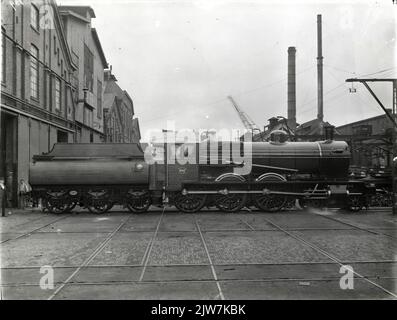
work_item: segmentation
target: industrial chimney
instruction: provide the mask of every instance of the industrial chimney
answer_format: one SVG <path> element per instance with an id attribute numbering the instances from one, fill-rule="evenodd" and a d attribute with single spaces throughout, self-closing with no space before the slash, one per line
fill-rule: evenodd
<path id="1" fill-rule="evenodd" d="M 291 130 L 295 131 L 296 127 L 296 51 L 295 47 L 288 47 L 288 78 L 287 89 L 288 99 L 287 97 L 288 105 L 288 125 Z"/>
<path id="2" fill-rule="evenodd" d="M 322 18 L 321 14 L 317 14 L 317 47 L 318 51 L 317 58 L 317 65 L 318 99 L 318 111 L 317 118 L 321 121 L 323 121 L 323 66 L 322 45 Z"/>

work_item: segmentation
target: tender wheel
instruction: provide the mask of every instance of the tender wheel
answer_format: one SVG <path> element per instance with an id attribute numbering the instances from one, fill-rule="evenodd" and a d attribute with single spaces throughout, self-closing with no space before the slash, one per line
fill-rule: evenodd
<path id="1" fill-rule="evenodd" d="M 128 209 L 130 212 L 141 213 L 147 212 L 152 203 L 150 195 L 148 193 L 144 193 L 140 192 L 139 194 L 135 193 L 136 194 L 130 194 L 127 201 L 126 205 Z"/>
<path id="2" fill-rule="evenodd" d="M 263 211 L 268 212 L 275 212 L 279 211 L 286 205 L 287 201 L 287 197 L 278 195 L 266 194 L 254 196 L 254 200 L 256 207 Z M 263 175 L 257 179 L 258 182 L 271 181 L 283 181 L 287 180 L 281 175 L 273 173 L 268 173 Z"/>
<path id="3" fill-rule="evenodd" d="M 102 214 L 110 210 L 113 205 L 108 196 L 106 190 L 100 190 L 98 191 L 90 191 L 87 193 L 85 205 L 90 212 L 96 214 Z"/>
<path id="4" fill-rule="evenodd" d="M 206 202 L 207 197 L 206 195 L 194 194 L 189 194 L 185 195 L 179 194 L 175 197 L 174 202 L 174 204 L 176 208 L 180 211 L 187 213 L 192 213 L 197 212 L 201 209 L 202 209 Z"/>
<path id="5" fill-rule="evenodd" d="M 73 203 L 70 203 L 66 211 L 66 212 L 70 212 L 76 207 L 77 203 L 75 202 L 71 202 Z"/>
<path id="6" fill-rule="evenodd" d="M 241 210 L 245 205 L 247 201 L 247 194 L 229 194 L 225 195 L 220 195 L 216 196 L 215 200 L 215 204 L 218 209 L 224 212 L 236 212 Z"/>
<path id="7" fill-rule="evenodd" d="M 357 212 L 361 210 L 363 206 L 363 204 L 360 196 L 352 196 L 350 197 L 349 198 L 349 210 L 353 212 Z"/>
<path id="8" fill-rule="evenodd" d="M 62 191 L 58 191 L 60 192 L 49 192 L 47 198 L 43 200 L 43 204 L 46 209 L 51 213 L 59 214 L 63 213 L 68 212 L 69 209 L 71 204 L 66 195 L 66 192 Z"/>

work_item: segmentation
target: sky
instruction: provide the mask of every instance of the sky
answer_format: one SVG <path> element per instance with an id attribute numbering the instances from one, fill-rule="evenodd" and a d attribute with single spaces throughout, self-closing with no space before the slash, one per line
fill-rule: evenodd
<path id="1" fill-rule="evenodd" d="M 176 128 L 207 129 L 243 129 L 243 124 L 226 96 L 231 95 L 261 129 L 271 116 L 287 116 L 287 51 L 289 46 L 295 46 L 297 51 L 296 69 L 297 75 L 297 122 L 302 123 L 317 117 L 317 33 L 316 24 L 317 14 L 322 14 L 324 71 L 324 119 L 334 125 L 341 125 L 382 114 L 382 110 L 362 84 L 354 84 L 357 93 L 350 93 L 351 84 L 345 82 L 346 78 L 359 77 L 397 77 L 397 66 L 395 54 L 397 5 L 393 5 L 391 0 L 333 1 L 249 1 L 186 0 L 172 1 L 142 0 L 137 1 L 127 0 L 57 0 L 59 5 L 89 5 L 94 9 L 96 16 L 92 23 L 97 30 L 106 57 L 121 87 L 128 91 L 134 102 L 135 114 L 139 119 L 142 136 L 150 129 L 166 128 L 167 120 L 174 121 Z M 392 86 L 386 83 L 372 83 L 372 87 L 386 107 L 392 107 Z"/>

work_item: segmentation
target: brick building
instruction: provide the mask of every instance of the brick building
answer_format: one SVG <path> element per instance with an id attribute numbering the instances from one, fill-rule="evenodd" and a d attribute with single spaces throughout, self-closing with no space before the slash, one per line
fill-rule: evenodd
<path id="1" fill-rule="evenodd" d="M 104 142 L 104 136 L 103 102 L 104 80 L 104 71 L 108 66 L 97 32 L 91 25 L 91 20 L 96 17 L 93 9 L 88 6 L 58 6 L 63 23 L 67 42 L 69 46 L 71 54 L 77 66 L 77 87 L 75 99 L 77 101 L 75 118 L 76 122 L 76 128 L 77 142 L 85 143 L 90 142 Z"/>
<path id="2" fill-rule="evenodd" d="M 104 113 L 105 141 L 108 142 L 133 143 L 139 143 L 140 137 L 141 139 L 138 119 L 134 117 L 134 107 L 133 102 L 127 91 L 121 89 L 117 82 L 116 78 L 110 70 L 105 70 L 105 81 L 104 104 Z"/>
<path id="3" fill-rule="evenodd" d="M 21 180 L 28 181 L 29 171 L 29 165 L 33 155 L 49 151 L 55 142 L 75 142 L 75 107 L 73 97 L 76 93 L 76 89 L 74 79 L 77 69 L 66 41 L 65 33 L 56 4 L 51 0 L 40 1 L 1 1 L 2 65 L 1 83 L 0 180 L 6 180 L 8 206 L 15 207 L 18 203 L 18 185 Z"/>

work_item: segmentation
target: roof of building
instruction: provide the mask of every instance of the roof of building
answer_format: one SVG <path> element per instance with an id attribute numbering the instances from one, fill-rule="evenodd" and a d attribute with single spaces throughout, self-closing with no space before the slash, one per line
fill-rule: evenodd
<path id="1" fill-rule="evenodd" d="M 112 107 L 114 103 L 116 96 L 112 93 L 104 93 L 104 95 L 103 106 L 104 110 Z"/>
<path id="2" fill-rule="evenodd" d="M 141 138 L 141 134 L 140 131 L 139 122 L 138 118 L 134 118 L 132 121 L 133 125 L 134 126 L 132 127 L 137 129 L 138 136 L 138 140 L 142 139 Z"/>
<path id="3" fill-rule="evenodd" d="M 64 6 L 62 5 L 58 8 L 62 11 L 71 11 L 78 14 L 79 16 L 85 18 L 83 19 L 87 19 L 87 12 L 88 12 L 91 18 L 96 18 L 96 16 L 94 10 L 89 6 Z"/>
<path id="4" fill-rule="evenodd" d="M 108 63 L 107 61 L 101 45 L 97 32 L 95 28 L 92 28 L 92 33 L 95 44 L 96 43 L 101 59 L 102 63 L 105 69 L 106 68 L 108 67 Z"/>
<path id="5" fill-rule="evenodd" d="M 54 21 L 57 25 L 59 32 L 60 42 L 66 55 L 67 61 L 74 70 L 78 69 L 77 68 L 76 64 L 74 63 L 72 58 L 70 49 L 66 39 L 65 34 L 64 27 L 60 17 L 60 13 L 59 8 L 56 3 L 55 0 L 51 0 L 50 3 L 53 9 L 54 15 Z"/>
<path id="6" fill-rule="evenodd" d="M 382 115 L 372 117 L 365 119 L 364 119 L 357 121 L 342 125 L 337 127 L 339 129 L 350 126 L 355 125 L 357 125 L 368 122 L 368 121 L 372 121 L 384 118 L 386 117 L 386 114 L 382 114 Z"/>
<path id="7" fill-rule="evenodd" d="M 134 115 L 134 106 L 132 98 L 130 96 L 127 91 L 122 89 L 116 82 L 116 80 L 108 70 L 105 79 L 105 87 L 104 94 L 106 98 L 105 98 L 109 106 L 113 105 L 113 101 L 111 97 L 117 97 L 118 101 L 121 101 L 116 105 L 120 106 L 122 101 L 124 101 L 126 106 L 130 108 L 132 115 Z"/>
<path id="8" fill-rule="evenodd" d="M 60 15 L 64 16 L 69 15 L 74 17 L 86 23 L 90 23 L 90 19 L 96 17 L 94 11 L 91 7 L 87 6 L 58 6 Z M 109 67 L 101 44 L 96 30 L 95 28 L 91 28 L 91 33 L 93 37 L 94 42 L 98 50 L 104 69 Z M 87 14 L 89 12 L 90 18 L 87 18 Z"/>
<path id="9" fill-rule="evenodd" d="M 302 134 L 307 135 L 322 135 L 323 133 L 323 128 L 327 126 L 331 126 L 332 125 L 328 122 L 316 118 L 314 119 L 303 123 L 296 128 L 296 135 Z M 335 134 L 339 134 L 336 131 Z"/>

